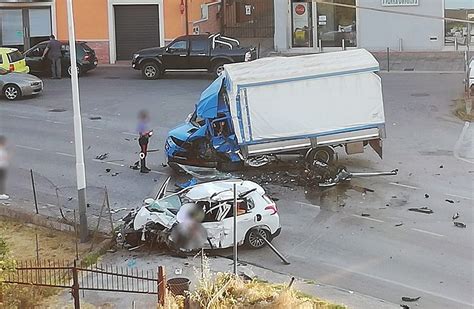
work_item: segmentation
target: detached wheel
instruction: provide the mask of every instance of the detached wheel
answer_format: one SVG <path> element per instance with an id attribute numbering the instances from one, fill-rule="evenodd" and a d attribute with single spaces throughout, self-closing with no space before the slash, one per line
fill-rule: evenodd
<path id="1" fill-rule="evenodd" d="M 266 245 L 265 241 L 260 238 L 262 237 L 269 241 L 271 240 L 271 236 L 269 231 L 265 229 L 261 228 L 257 229 L 258 228 L 252 228 L 247 234 L 245 240 L 245 244 L 248 248 L 253 249 L 258 249 L 263 247 Z M 261 237 L 257 236 L 260 235 Z"/>
<path id="2" fill-rule="evenodd" d="M 3 94 L 5 97 L 7 99 L 12 101 L 16 100 L 21 97 L 21 92 L 20 88 L 17 85 L 11 84 L 7 85 L 3 88 Z"/>
<path id="3" fill-rule="evenodd" d="M 224 72 L 224 65 L 228 63 L 225 62 L 217 62 L 217 63 L 213 65 L 213 69 L 212 70 L 215 76 L 218 77 Z"/>
<path id="4" fill-rule="evenodd" d="M 142 75 L 144 79 L 150 80 L 154 80 L 159 78 L 160 76 L 160 69 L 157 63 L 153 62 L 148 62 L 144 64 L 142 68 Z"/>
<path id="5" fill-rule="evenodd" d="M 319 161 L 328 164 L 332 163 L 334 160 L 335 154 L 334 150 L 330 147 L 326 146 L 322 147 L 320 147 L 313 149 L 308 153 L 307 152 L 306 158 L 305 158 L 308 163 L 311 163 L 315 161 Z"/>

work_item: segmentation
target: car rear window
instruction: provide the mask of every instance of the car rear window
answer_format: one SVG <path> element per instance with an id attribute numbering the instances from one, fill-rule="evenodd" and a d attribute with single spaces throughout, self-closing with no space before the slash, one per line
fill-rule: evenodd
<path id="1" fill-rule="evenodd" d="M 86 43 L 82 43 L 80 44 L 86 52 L 93 53 L 94 51 L 93 49 L 89 47 Z"/>
<path id="2" fill-rule="evenodd" d="M 20 60 L 24 59 L 23 54 L 18 51 L 14 51 L 7 54 L 9 59 L 9 61 L 10 63 L 19 61 Z"/>

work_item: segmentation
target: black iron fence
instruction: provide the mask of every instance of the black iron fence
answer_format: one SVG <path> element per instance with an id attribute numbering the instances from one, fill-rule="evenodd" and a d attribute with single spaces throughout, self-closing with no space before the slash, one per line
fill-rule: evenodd
<path id="1" fill-rule="evenodd" d="M 273 0 L 224 0 L 223 21 L 223 31 L 225 35 L 241 38 L 273 38 L 274 34 L 274 15 Z"/>
<path id="2" fill-rule="evenodd" d="M 104 264 L 85 265 L 77 262 L 69 263 L 65 261 L 56 261 L 45 260 L 41 261 L 30 261 L 18 262 L 14 271 L 6 274 L 4 284 L 14 284 L 58 288 L 71 289 L 72 295 L 74 299 L 75 309 L 80 309 L 79 294 L 80 290 L 119 292 L 147 294 L 152 294 L 157 295 L 157 302 L 162 301 L 159 295 L 164 295 L 163 291 L 166 284 L 166 279 L 164 273 L 164 269 L 160 266 L 156 272 L 154 271 Z"/>

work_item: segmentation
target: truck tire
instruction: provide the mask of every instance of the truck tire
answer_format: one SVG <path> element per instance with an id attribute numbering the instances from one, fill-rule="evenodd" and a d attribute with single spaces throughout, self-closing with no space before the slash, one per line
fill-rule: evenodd
<path id="1" fill-rule="evenodd" d="M 142 77 L 145 79 L 149 80 L 153 80 L 158 79 L 161 75 L 161 71 L 160 67 L 157 63 L 152 61 L 147 61 L 149 62 L 145 62 L 142 66 Z"/>
<path id="2" fill-rule="evenodd" d="M 318 161 L 323 162 L 327 164 L 329 164 L 333 162 L 335 157 L 335 152 L 332 147 L 326 146 L 322 146 L 324 147 L 319 147 L 311 149 L 306 155 L 305 158 L 308 163 L 313 163 L 311 162 Z"/>
<path id="3" fill-rule="evenodd" d="M 220 76 L 224 70 L 224 65 L 229 63 L 230 62 L 222 61 L 217 61 L 217 62 L 213 64 L 212 71 L 215 76 L 216 77 Z"/>

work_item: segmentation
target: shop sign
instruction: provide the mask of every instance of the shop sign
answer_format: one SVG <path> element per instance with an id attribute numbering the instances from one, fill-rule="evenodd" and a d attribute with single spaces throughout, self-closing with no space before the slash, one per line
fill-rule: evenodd
<path id="1" fill-rule="evenodd" d="M 419 0 L 382 0 L 382 6 L 418 6 L 419 4 Z"/>
<path id="2" fill-rule="evenodd" d="M 251 5 L 245 5 L 245 15 L 251 15 L 252 7 Z"/>

